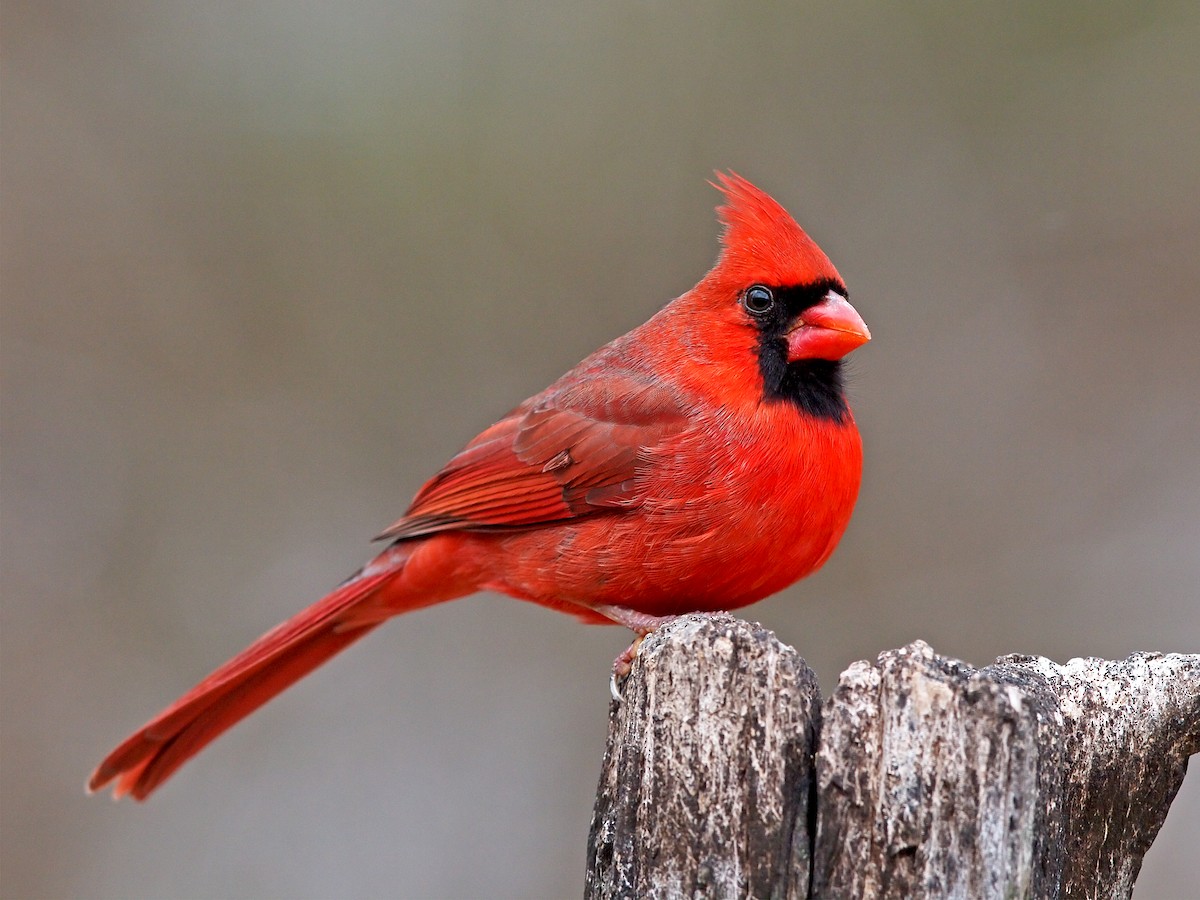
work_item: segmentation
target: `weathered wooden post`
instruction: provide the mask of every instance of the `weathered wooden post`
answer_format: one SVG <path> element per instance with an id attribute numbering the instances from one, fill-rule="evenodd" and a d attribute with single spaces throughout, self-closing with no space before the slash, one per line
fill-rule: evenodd
<path id="1" fill-rule="evenodd" d="M 587 896 L 601 898 L 659 896 L 738 896 L 805 897 L 811 865 L 814 752 L 819 720 L 819 691 L 815 674 L 794 651 L 765 630 L 726 616 L 688 616 L 647 637 L 624 689 L 624 701 L 611 707 L 609 738 L 588 847 Z"/>
<path id="2" fill-rule="evenodd" d="M 1041 658 L 1008 656 L 981 670 L 937 655 L 922 642 L 852 665 L 822 707 L 814 674 L 799 656 L 768 631 L 723 615 L 684 617 L 647 638 L 624 690 L 624 702 L 611 707 L 609 738 L 588 845 L 587 897 L 894 897 L 899 898 L 1126 897 L 1186 771 L 1187 757 L 1200 749 L 1200 655 L 1136 654 L 1123 661 L 1075 660 L 1062 666 Z"/>

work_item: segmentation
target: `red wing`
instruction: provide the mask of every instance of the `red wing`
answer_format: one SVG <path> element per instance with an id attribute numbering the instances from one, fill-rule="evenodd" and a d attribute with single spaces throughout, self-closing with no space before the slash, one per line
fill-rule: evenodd
<path id="1" fill-rule="evenodd" d="M 683 429 L 686 420 L 678 398 L 659 382 L 646 377 L 626 374 L 605 376 L 558 388 L 527 402 L 473 440 L 420 490 L 405 516 L 378 537 L 400 540 L 455 529 L 478 530 L 500 527 L 526 527 L 637 504 L 636 473 L 644 449 Z"/>

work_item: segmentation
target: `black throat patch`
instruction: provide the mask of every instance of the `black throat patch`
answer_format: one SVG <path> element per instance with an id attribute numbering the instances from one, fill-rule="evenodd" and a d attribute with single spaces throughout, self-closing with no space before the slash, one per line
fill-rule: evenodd
<path id="1" fill-rule="evenodd" d="M 764 398 L 773 402 L 789 402 L 803 412 L 814 417 L 842 424 L 848 416 L 841 361 L 814 359 L 788 362 L 786 332 L 794 320 L 804 311 L 820 302 L 830 290 L 846 295 L 844 286 L 834 281 L 824 281 L 802 286 L 771 287 L 777 301 L 775 310 L 769 315 L 755 320 L 759 330 L 758 359 L 764 387 Z"/>

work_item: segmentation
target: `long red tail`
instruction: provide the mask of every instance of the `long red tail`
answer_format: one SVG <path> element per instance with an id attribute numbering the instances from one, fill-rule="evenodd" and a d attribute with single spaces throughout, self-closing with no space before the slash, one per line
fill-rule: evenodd
<path id="1" fill-rule="evenodd" d="M 381 618 L 360 617 L 354 622 L 347 614 L 360 607 L 399 573 L 395 567 L 351 580 L 286 622 L 269 631 L 241 653 L 223 665 L 117 747 L 93 773 L 87 785 L 90 791 L 100 790 L 115 779 L 114 798 L 128 794 L 141 801 L 211 741 L 305 675 L 380 624 Z"/>

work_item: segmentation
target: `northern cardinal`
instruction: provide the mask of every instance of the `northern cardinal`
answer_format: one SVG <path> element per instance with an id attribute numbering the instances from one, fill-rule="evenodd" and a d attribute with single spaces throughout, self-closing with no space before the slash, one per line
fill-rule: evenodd
<path id="1" fill-rule="evenodd" d="M 831 261 L 776 201 L 736 174 L 717 173 L 723 248 L 715 265 L 694 288 L 671 302 L 644 324 L 592 354 L 545 390 L 519 405 L 472 441 L 420 489 L 405 515 L 378 537 L 390 541 L 385 549 L 327 596 L 258 639 L 124 741 L 97 768 L 87 785 L 93 792 L 115 781 L 114 795 L 144 799 L 205 745 L 300 678 L 392 616 L 487 589 L 577 615 L 586 622 L 624 624 L 642 635 L 668 618 L 691 611 L 728 610 L 758 601 L 816 570 L 830 556 L 848 523 L 860 487 L 861 439 L 844 395 L 840 359 L 871 338 Z"/>

